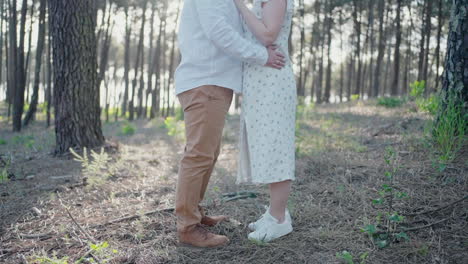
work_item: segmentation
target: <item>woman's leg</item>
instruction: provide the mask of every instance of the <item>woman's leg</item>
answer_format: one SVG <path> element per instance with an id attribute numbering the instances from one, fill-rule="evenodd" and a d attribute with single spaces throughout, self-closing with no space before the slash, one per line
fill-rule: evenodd
<path id="1" fill-rule="evenodd" d="M 279 223 L 283 223 L 285 219 L 285 212 L 291 188 L 291 180 L 281 181 L 283 182 L 272 183 L 269 185 L 270 189 L 270 214 L 278 220 L 279 220 Z"/>

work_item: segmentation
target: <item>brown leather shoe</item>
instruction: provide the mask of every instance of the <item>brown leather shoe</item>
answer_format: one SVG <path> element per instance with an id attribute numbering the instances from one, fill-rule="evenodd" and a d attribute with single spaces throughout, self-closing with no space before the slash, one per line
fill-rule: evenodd
<path id="1" fill-rule="evenodd" d="M 229 243 L 229 239 L 226 236 L 218 235 L 211 233 L 200 225 L 196 225 L 196 226 L 188 231 L 184 232 L 178 232 L 179 239 L 179 243 L 186 244 L 197 247 L 216 247 L 225 245 Z"/>
<path id="2" fill-rule="evenodd" d="M 227 220 L 228 218 L 227 216 L 221 215 L 219 216 L 203 216 L 201 220 L 201 224 L 208 226 L 214 226 L 223 221 Z"/>

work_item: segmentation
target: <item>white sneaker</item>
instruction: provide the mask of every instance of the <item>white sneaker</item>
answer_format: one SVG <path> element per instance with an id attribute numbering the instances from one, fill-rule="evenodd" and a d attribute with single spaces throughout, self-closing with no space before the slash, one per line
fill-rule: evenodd
<path id="1" fill-rule="evenodd" d="M 282 223 L 278 223 L 278 220 L 269 213 L 269 209 L 263 216 L 262 224 L 259 229 L 249 234 L 248 237 L 251 240 L 257 241 L 268 242 L 286 235 L 293 231 L 291 218 L 285 218 L 285 221 Z"/>
<path id="2" fill-rule="evenodd" d="M 269 206 L 265 206 L 266 210 L 266 212 L 255 222 L 249 223 L 248 228 L 252 231 L 254 231 L 260 228 L 263 224 L 265 220 L 265 217 L 268 212 L 269 215 Z M 285 219 L 288 220 L 290 221 L 288 222 L 292 222 L 290 214 L 288 209 L 286 207 L 285 215 Z"/>

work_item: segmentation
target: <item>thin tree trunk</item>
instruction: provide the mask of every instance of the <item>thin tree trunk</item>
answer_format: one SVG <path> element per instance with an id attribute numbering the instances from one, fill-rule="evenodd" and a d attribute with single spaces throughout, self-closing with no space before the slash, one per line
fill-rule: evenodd
<path id="1" fill-rule="evenodd" d="M 27 126 L 31 120 L 34 120 L 34 116 L 37 110 L 37 107 L 39 96 L 40 76 L 42 64 L 42 59 L 44 51 L 45 38 L 46 28 L 45 22 L 46 10 L 46 6 L 47 0 L 40 0 L 40 7 L 38 37 L 36 52 L 35 65 L 35 72 L 34 79 L 33 92 L 32 96 L 29 110 L 24 120 L 24 126 Z"/>
<path id="2" fill-rule="evenodd" d="M 125 84 L 124 93 L 122 101 L 122 116 L 125 117 L 127 110 L 129 94 L 129 82 L 130 60 L 130 49 L 131 31 L 132 33 L 131 26 L 129 16 L 129 4 L 127 3 L 126 2 L 124 11 L 125 13 L 125 23 L 126 27 L 125 34 L 125 43 L 124 66 L 124 80 Z"/>
<path id="3" fill-rule="evenodd" d="M 393 96 L 397 96 L 399 91 L 399 83 L 400 61 L 400 55 L 401 33 L 401 10 L 402 0 L 397 0 L 397 11 L 396 24 L 397 22 L 396 31 L 396 41 L 394 55 L 394 72 L 393 79 L 391 87 L 391 95 Z"/>
<path id="4" fill-rule="evenodd" d="M 354 25 L 356 36 L 356 57 L 358 65 L 357 72 L 356 81 L 356 85 L 353 93 L 359 95 L 361 90 L 361 76 L 362 70 L 361 49 L 361 22 L 359 18 L 361 14 L 362 7 L 361 6 L 361 2 L 357 0 L 353 0 L 353 12 L 352 16 L 353 16 Z"/>
<path id="5" fill-rule="evenodd" d="M 9 29 L 8 66 L 8 116 L 10 116 L 10 112 L 11 106 L 16 99 L 16 95 L 18 82 L 17 83 L 18 75 L 18 66 L 17 39 L 16 31 L 17 25 L 17 5 L 16 0 L 9 0 Z M 22 128 L 20 127 L 18 128 L 14 127 L 15 132 Z"/>
<path id="6" fill-rule="evenodd" d="M 443 23 L 443 9 L 442 0 L 438 0 L 438 19 L 437 40 L 437 44 L 435 52 L 436 60 L 436 74 L 434 90 L 436 91 L 439 89 L 440 77 L 440 71 L 439 73 L 440 63 L 441 43 L 441 39 Z"/>
<path id="7" fill-rule="evenodd" d="M 328 103 L 330 102 L 331 88 L 331 71 L 332 65 L 331 54 L 332 34 L 331 29 L 332 31 L 332 15 L 333 7 L 330 3 L 328 6 L 328 10 L 326 10 L 327 14 L 326 25 L 327 23 L 327 48 L 328 46 L 327 53 L 327 64 L 326 77 L 326 81 L 324 97 L 324 102 Z"/>
<path id="8" fill-rule="evenodd" d="M 374 73 L 374 80 L 372 92 L 372 96 L 374 97 L 378 97 L 379 95 L 379 90 L 381 78 L 381 66 L 383 61 L 385 48 L 384 35 L 384 16 L 385 4 L 385 0 L 379 0 L 378 6 L 379 20 L 379 28 L 378 53 L 375 70 Z"/>
<path id="9" fill-rule="evenodd" d="M 134 113 L 136 105 L 135 102 L 135 96 L 136 90 L 138 83 L 138 76 L 140 65 L 140 61 L 142 54 L 144 39 L 144 28 L 146 20 L 146 8 L 144 8 L 143 9 L 143 15 L 141 20 L 141 24 L 139 38 L 139 42 L 138 44 L 136 57 L 134 71 L 134 77 L 132 81 L 132 94 L 130 102 L 130 111 L 129 120 L 134 120 Z M 146 7 L 147 3 L 147 0 L 145 0 L 144 5 Z"/>
<path id="10" fill-rule="evenodd" d="M 428 3 L 426 13 L 425 33 L 426 35 L 425 39 L 426 41 L 425 46 L 426 44 L 424 56 L 423 73 L 423 79 L 426 80 L 426 90 L 425 88 L 426 95 L 429 91 L 429 81 L 428 77 L 429 59 L 429 45 L 431 37 L 431 28 L 432 30 L 431 20 L 432 6 L 433 0 L 428 0 Z"/>
<path id="11" fill-rule="evenodd" d="M 163 26 L 165 27 L 165 22 L 164 20 L 160 20 L 159 27 L 158 40 L 157 38 L 156 49 L 154 55 L 153 62 L 156 78 L 155 82 L 154 87 L 152 90 L 152 108 L 150 118 L 155 118 L 158 113 L 159 113 L 160 107 L 160 73 L 161 49 L 161 45 Z"/>

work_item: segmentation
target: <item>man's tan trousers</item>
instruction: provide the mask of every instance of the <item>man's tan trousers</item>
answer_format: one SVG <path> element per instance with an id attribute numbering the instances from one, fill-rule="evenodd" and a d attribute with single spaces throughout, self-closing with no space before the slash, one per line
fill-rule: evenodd
<path id="1" fill-rule="evenodd" d="M 179 94 L 178 97 L 184 112 L 185 120 L 186 144 L 183 157 L 180 162 L 179 172 L 176 193 L 176 204 L 177 228 L 179 232 L 184 232 L 190 230 L 190 228 L 200 223 L 203 212 L 199 209 L 199 204 L 204 197 L 209 180 L 220 151 L 220 146 L 226 115 L 230 107 L 233 95 L 233 91 L 229 89 L 212 85 L 205 85 Z"/>

